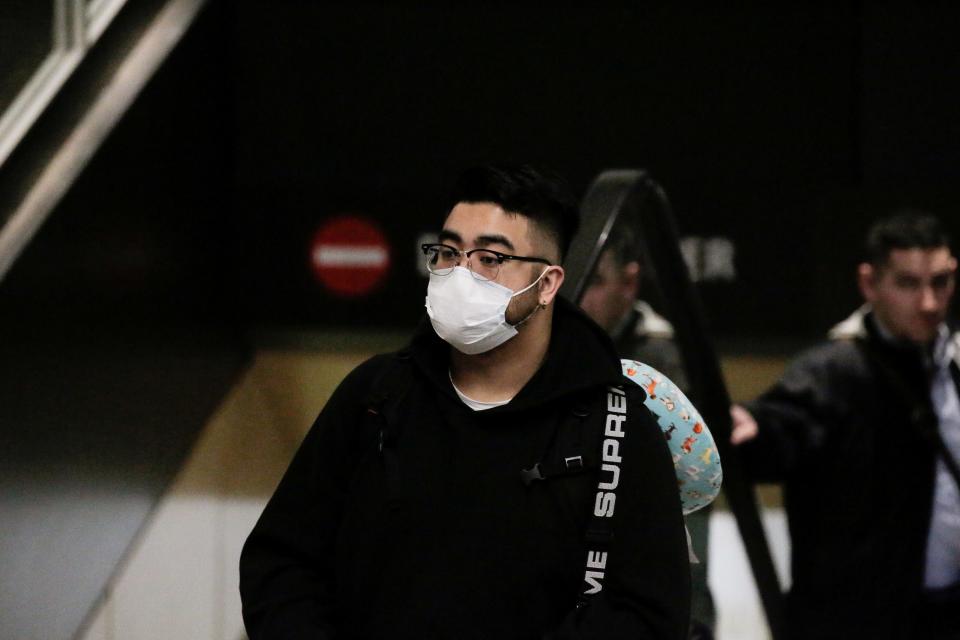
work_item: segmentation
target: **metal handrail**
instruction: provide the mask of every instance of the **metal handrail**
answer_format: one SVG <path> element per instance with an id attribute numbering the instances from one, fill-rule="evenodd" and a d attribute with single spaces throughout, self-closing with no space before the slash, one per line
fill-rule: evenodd
<path id="1" fill-rule="evenodd" d="M 127 0 L 52 0 L 53 6 L 52 35 L 53 48 L 0 117 L 0 168 L 3 165 L 79 65 L 89 50 L 96 42 Z"/>
<path id="2" fill-rule="evenodd" d="M 30 240 L 65 194 L 126 111 L 193 22 L 206 0 L 168 0 L 124 58 L 111 72 L 110 76 L 85 107 L 77 121 L 52 150 L 41 171 L 23 190 L 24 195 L 9 212 L 0 212 L 0 281 Z"/>

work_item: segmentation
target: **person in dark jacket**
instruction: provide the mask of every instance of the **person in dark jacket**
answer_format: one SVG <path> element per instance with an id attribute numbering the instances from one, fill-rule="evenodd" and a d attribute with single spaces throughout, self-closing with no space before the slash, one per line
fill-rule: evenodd
<path id="1" fill-rule="evenodd" d="M 787 600 L 787 629 L 793 638 L 960 638 L 960 503 L 956 476 L 951 473 L 947 456 L 960 459 L 960 405 L 958 401 L 960 336 L 947 327 L 947 313 L 954 290 L 957 263 L 936 217 L 906 212 L 877 222 L 868 235 L 868 259 L 859 266 L 858 284 L 867 304 L 831 331 L 830 341 L 799 356 L 775 385 L 747 408 L 735 407 L 733 441 L 741 446 L 751 473 L 760 481 L 782 481 L 792 544 L 792 587 Z"/>
<path id="2" fill-rule="evenodd" d="M 684 638 L 688 618 L 689 580 L 681 507 L 671 457 L 659 427 L 643 405 L 643 389 L 622 377 L 619 359 L 608 337 L 576 308 L 556 296 L 564 275 L 561 260 L 576 229 L 576 206 L 557 180 L 527 167 L 496 166 L 468 170 L 461 177 L 437 243 L 424 245 L 430 271 L 426 319 L 403 352 L 373 357 L 348 375 L 320 414 L 244 546 L 240 564 L 243 614 L 250 639 L 375 639 L 384 638 L 533 640 Z"/>
<path id="3" fill-rule="evenodd" d="M 639 222 L 628 216 L 619 221 L 613 230 L 580 302 L 584 311 L 610 335 L 621 358 L 634 359 L 650 365 L 671 379 L 680 389 L 689 394 L 687 378 L 682 359 L 674 339 L 674 329 L 669 321 L 657 313 L 649 303 L 638 298 L 642 277 L 640 242 L 637 233 Z M 716 615 L 712 597 L 707 580 L 707 571 L 710 506 L 685 516 L 694 557 L 690 566 L 692 588 L 690 640 L 710 640 L 714 635 Z"/>

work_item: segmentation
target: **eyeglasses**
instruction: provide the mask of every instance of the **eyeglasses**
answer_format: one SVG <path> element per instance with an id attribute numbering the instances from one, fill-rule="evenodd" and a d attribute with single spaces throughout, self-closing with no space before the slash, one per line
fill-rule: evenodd
<path id="1" fill-rule="evenodd" d="M 537 257 L 514 256 L 491 250 L 478 248 L 467 251 L 461 251 L 447 245 L 435 243 L 421 245 L 421 249 L 427 257 L 427 267 L 430 272 L 436 275 L 443 276 L 450 274 L 456 266 L 460 266 L 462 258 L 466 258 L 467 267 L 475 278 L 482 280 L 495 280 L 499 273 L 501 265 L 506 261 L 534 262 L 552 265 L 550 261 Z"/>

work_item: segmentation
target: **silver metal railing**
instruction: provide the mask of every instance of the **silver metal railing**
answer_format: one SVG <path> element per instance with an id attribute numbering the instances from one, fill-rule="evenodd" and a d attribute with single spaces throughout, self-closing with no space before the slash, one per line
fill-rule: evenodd
<path id="1" fill-rule="evenodd" d="M 54 46 L 7 109 L 0 117 L 0 163 L 1 167 L 81 61 L 88 50 L 99 38 L 127 0 L 52 0 L 53 5 L 52 42 Z"/>
<path id="2" fill-rule="evenodd" d="M 70 130 L 58 143 L 44 163 L 44 167 L 24 190 L 24 195 L 9 212 L 0 212 L 0 221 L 7 217 L 0 231 L 0 281 L 40 227 L 146 84 L 189 28 L 207 0 L 170 0 L 165 3 L 122 60 L 118 62 Z M 84 54 L 103 33 L 111 20 L 128 0 L 55 0 L 54 49 L 0 119 L 0 168 L 83 58 Z"/>

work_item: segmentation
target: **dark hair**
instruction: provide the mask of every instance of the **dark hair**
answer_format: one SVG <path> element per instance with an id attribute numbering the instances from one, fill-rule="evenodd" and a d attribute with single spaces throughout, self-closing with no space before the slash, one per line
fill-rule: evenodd
<path id="1" fill-rule="evenodd" d="M 491 202 L 499 205 L 508 213 L 523 215 L 539 226 L 557 244 L 562 262 L 579 225 L 579 213 L 577 203 L 565 181 L 556 174 L 539 170 L 527 165 L 492 164 L 469 168 L 460 175 L 451 194 L 448 211 L 459 202 Z"/>
<path id="2" fill-rule="evenodd" d="M 891 251 L 897 249 L 911 249 L 915 248 L 930 249 L 950 246 L 950 236 L 942 227 L 937 217 L 926 212 L 915 210 L 901 210 L 874 223 L 867 234 L 865 259 L 875 266 L 882 266 L 887 260 Z"/>

